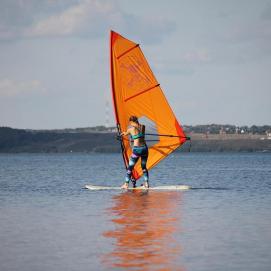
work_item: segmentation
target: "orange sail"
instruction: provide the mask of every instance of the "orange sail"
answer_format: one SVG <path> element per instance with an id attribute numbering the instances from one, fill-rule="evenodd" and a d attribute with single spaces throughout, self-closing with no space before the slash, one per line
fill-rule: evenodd
<path id="1" fill-rule="evenodd" d="M 110 45 L 111 71 L 112 95 L 118 132 L 126 131 L 129 124 L 129 117 L 132 115 L 138 116 L 139 122 L 146 125 L 146 130 L 151 132 L 146 132 L 146 137 L 149 136 L 146 140 L 149 147 L 149 156 L 146 168 L 150 169 L 184 143 L 188 139 L 185 135 L 182 128 L 178 122 L 164 95 L 162 90 L 139 46 L 139 45 L 123 37 L 118 33 L 111 31 Z M 121 138 L 121 144 L 123 159 L 127 169 L 129 158 L 132 152 L 132 146 L 128 138 Z M 133 178 L 138 180 L 142 175 L 142 171 L 139 163 L 137 163 L 133 172 Z"/>

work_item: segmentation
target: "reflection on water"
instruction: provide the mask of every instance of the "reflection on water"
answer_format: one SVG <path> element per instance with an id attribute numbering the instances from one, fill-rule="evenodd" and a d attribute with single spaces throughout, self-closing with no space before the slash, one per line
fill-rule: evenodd
<path id="1" fill-rule="evenodd" d="M 112 219 L 113 226 L 114 230 L 108 231 L 104 233 L 105 238 L 114 238 L 114 247 L 112 252 L 103 256 L 103 262 L 107 267 L 116 268 L 124 268 L 128 270 L 185 270 L 176 262 L 181 262 L 178 258 L 181 254 L 181 247 L 177 240 L 176 235 L 181 233 L 181 219 L 180 210 L 182 195 L 180 192 L 153 192 L 132 191 L 119 194 L 113 197 L 113 207 L 109 209 L 109 215 Z"/>

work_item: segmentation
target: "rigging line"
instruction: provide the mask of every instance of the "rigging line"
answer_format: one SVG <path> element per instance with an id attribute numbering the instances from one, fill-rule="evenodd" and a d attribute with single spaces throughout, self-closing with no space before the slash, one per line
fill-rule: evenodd
<path id="1" fill-rule="evenodd" d="M 152 134 L 146 134 L 144 135 L 160 136 L 172 137 L 185 138 L 187 140 L 191 140 L 191 138 L 189 137 L 182 136 L 172 135 L 168 135 Z M 134 140 L 130 140 L 127 138 L 122 138 L 122 136 L 118 135 L 115 136 L 117 140 L 121 140 L 132 141 Z M 145 139 L 146 143 L 148 140 L 148 142 L 155 141 L 159 141 L 159 139 Z"/>
<path id="2" fill-rule="evenodd" d="M 187 136 L 172 135 L 164 134 L 157 134 L 149 133 L 145 133 L 145 135 L 154 136 L 158 136 L 171 137 L 175 137 L 184 138 L 188 140 L 191 140 L 191 138 Z"/>
<path id="3" fill-rule="evenodd" d="M 159 139 L 146 139 L 145 142 L 159 142 Z M 130 140 L 126 138 L 121 139 L 124 140 L 131 142 L 134 142 L 134 140 Z M 121 140 L 120 136 L 116 136 L 116 138 L 117 140 Z"/>
<path id="4" fill-rule="evenodd" d="M 125 155 L 125 148 L 122 138 L 120 130 L 120 125 L 121 124 L 117 123 L 118 135 L 116 137 L 120 142 L 121 150 L 123 158 L 124 164 L 127 171 L 127 164 L 128 162 L 126 161 L 127 157 Z"/>

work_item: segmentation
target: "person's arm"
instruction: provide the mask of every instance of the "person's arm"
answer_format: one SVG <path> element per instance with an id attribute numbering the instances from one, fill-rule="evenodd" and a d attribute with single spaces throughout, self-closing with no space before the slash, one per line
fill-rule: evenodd
<path id="1" fill-rule="evenodd" d="M 129 134 L 130 134 L 130 129 L 129 129 L 126 131 L 121 133 L 121 136 L 125 136 Z"/>

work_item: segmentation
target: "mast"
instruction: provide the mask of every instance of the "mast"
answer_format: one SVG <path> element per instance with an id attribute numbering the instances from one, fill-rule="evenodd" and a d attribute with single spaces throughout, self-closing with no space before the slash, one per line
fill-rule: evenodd
<path id="1" fill-rule="evenodd" d="M 116 125 L 119 141 L 120 141 L 121 151 L 123 159 L 124 165 L 127 171 L 128 163 L 128 158 L 125 152 L 125 149 L 122 137 L 121 136 L 121 130 L 119 122 L 119 118 L 115 94 L 116 96 L 115 89 L 114 79 L 114 75 L 113 54 L 113 37 L 114 33 L 111 29 L 110 36 L 110 68 L 111 86 L 111 90 L 113 102 L 113 104 L 115 115 Z"/>

